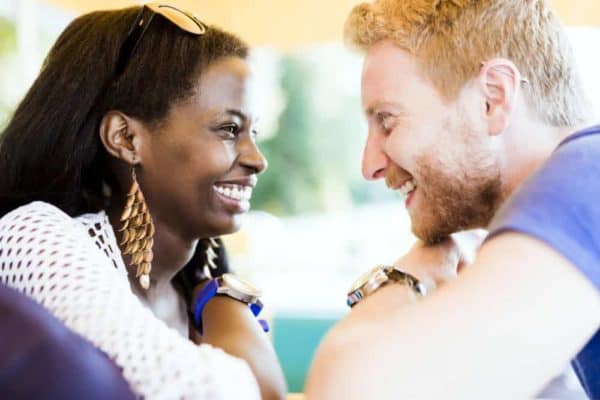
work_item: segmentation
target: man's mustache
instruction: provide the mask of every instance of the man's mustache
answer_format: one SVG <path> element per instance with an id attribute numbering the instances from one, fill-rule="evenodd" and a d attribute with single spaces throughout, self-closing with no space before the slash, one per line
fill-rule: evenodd
<path id="1" fill-rule="evenodd" d="M 407 180 L 412 179 L 412 176 L 401 168 L 396 166 L 393 166 L 386 169 L 385 178 L 385 183 L 388 188 L 393 189 L 398 188 L 404 184 Z"/>

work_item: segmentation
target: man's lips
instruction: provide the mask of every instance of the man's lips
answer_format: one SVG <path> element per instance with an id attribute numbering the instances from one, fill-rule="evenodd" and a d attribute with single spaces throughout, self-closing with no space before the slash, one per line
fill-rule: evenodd
<path id="1" fill-rule="evenodd" d="M 402 168 L 396 165 L 392 164 L 386 168 L 385 173 L 385 182 L 387 187 L 393 190 L 397 190 L 399 189 L 408 182 L 414 179 L 412 175 Z"/>
<path id="2" fill-rule="evenodd" d="M 405 178 L 401 180 L 397 179 L 394 173 L 390 173 L 392 174 L 386 175 L 386 184 L 388 188 L 395 191 L 399 191 L 402 195 L 407 196 L 417 188 L 414 178 L 411 177 Z"/>
<path id="3" fill-rule="evenodd" d="M 410 195 L 417 187 L 413 179 L 408 179 L 410 180 L 405 181 L 400 187 L 395 190 L 398 190 L 402 195 L 406 196 Z"/>

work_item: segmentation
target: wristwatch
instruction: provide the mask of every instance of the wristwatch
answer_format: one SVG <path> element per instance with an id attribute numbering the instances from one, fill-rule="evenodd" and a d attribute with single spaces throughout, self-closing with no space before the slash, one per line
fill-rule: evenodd
<path id="1" fill-rule="evenodd" d="M 205 306 L 214 296 L 227 296 L 248 305 L 254 316 L 258 317 L 263 307 L 263 305 L 260 299 L 261 291 L 254 287 L 254 286 L 230 273 L 225 273 L 220 276 L 209 280 L 196 296 L 193 307 L 194 323 L 202 335 L 202 313 Z M 258 321 L 265 332 L 268 332 L 269 328 L 267 322 L 263 320 Z"/>
<path id="2" fill-rule="evenodd" d="M 426 288 L 418 279 L 394 266 L 379 265 L 363 275 L 356 281 L 348 293 L 347 298 L 347 306 L 352 307 L 366 297 L 372 294 L 380 288 L 391 283 L 401 283 L 406 285 L 412 289 L 418 297 L 423 297 L 426 293 Z"/>

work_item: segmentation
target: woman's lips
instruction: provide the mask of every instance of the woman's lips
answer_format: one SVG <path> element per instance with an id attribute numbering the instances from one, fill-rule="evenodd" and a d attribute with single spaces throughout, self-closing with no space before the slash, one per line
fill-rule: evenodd
<path id="1" fill-rule="evenodd" d="M 221 201 L 227 205 L 231 209 L 235 212 L 240 213 L 248 212 L 250 208 L 250 201 L 252 194 L 253 186 L 228 183 L 218 183 L 213 186 L 214 189 Z"/>
<path id="2" fill-rule="evenodd" d="M 252 194 L 253 187 L 246 185 L 224 183 L 220 184 L 216 184 L 212 187 L 220 194 L 228 198 L 239 201 L 250 201 Z"/>

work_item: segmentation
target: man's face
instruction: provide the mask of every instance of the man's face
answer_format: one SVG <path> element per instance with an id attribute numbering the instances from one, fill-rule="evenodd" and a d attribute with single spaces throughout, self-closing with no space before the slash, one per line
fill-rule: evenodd
<path id="1" fill-rule="evenodd" d="M 474 85 L 464 87 L 456 100 L 450 101 L 443 98 L 433 84 L 420 73 L 416 57 L 397 47 L 390 41 L 382 41 L 373 46 L 366 55 L 362 79 L 362 102 L 368 121 L 368 136 L 363 155 L 363 175 L 369 180 L 385 178 L 387 186 L 406 195 L 406 206 L 411 217 L 413 233 L 418 237 L 431 243 L 454 232 L 487 225 L 501 202 L 501 182 L 500 165 L 495 153 L 495 142 L 488 132 L 485 120 L 485 100 Z"/>

